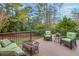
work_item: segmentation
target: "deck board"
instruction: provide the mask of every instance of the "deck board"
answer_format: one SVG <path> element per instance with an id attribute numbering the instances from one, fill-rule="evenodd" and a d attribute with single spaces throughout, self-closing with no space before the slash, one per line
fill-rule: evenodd
<path id="1" fill-rule="evenodd" d="M 72 49 L 72 50 L 69 48 L 65 46 L 61 45 L 60 44 L 53 41 L 44 41 L 43 38 L 41 38 L 37 40 L 40 44 L 39 45 L 39 53 L 34 55 L 35 56 L 79 56 L 79 40 L 77 40 L 77 48 L 76 49 Z M 54 38 L 53 37 L 53 39 L 54 39 Z"/>

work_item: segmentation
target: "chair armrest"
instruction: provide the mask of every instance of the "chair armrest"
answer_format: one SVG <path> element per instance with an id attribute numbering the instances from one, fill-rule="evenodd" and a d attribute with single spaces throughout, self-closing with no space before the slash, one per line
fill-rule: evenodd
<path id="1" fill-rule="evenodd" d="M 66 38 L 66 36 L 60 36 L 60 40 L 62 40 L 62 38 Z"/>

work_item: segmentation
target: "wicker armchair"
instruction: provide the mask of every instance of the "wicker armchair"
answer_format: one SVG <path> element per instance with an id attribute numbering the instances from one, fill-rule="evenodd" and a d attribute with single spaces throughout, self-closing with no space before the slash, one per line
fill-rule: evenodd
<path id="1" fill-rule="evenodd" d="M 61 45 L 62 43 L 70 47 L 71 49 L 77 46 L 76 41 L 76 33 L 72 32 L 67 32 L 67 35 L 63 38 L 61 38 L 60 43 Z"/>

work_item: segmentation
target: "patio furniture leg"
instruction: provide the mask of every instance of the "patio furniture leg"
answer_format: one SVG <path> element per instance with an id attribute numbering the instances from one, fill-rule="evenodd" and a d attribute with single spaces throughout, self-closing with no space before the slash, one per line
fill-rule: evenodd
<path id="1" fill-rule="evenodd" d="M 36 52 L 35 50 L 35 52 L 39 53 L 39 47 L 35 47 Z"/>
<path id="2" fill-rule="evenodd" d="M 74 40 L 73 42 L 72 40 L 71 46 L 72 44 L 72 48 L 70 49 L 74 48 L 78 47 L 77 46 L 76 40 Z"/>
<path id="3" fill-rule="evenodd" d="M 75 45 L 77 48 L 77 43 L 75 39 Z"/>
<path id="4" fill-rule="evenodd" d="M 72 49 L 72 44 L 70 44 L 70 49 Z"/>
<path id="5" fill-rule="evenodd" d="M 62 40 L 60 40 L 60 46 L 62 44 Z"/>
<path id="6" fill-rule="evenodd" d="M 32 56 L 32 46 L 30 49 L 30 56 Z"/>
<path id="7" fill-rule="evenodd" d="M 50 41 L 52 41 L 52 37 L 50 37 Z"/>
<path id="8" fill-rule="evenodd" d="M 45 36 L 44 39 L 45 41 Z"/>
<path id="9" fill-rule="evenodd" d="M 71 41 L 70 44 L 70 48 L 71 50 L 74 46 L 74 41 Z"/>

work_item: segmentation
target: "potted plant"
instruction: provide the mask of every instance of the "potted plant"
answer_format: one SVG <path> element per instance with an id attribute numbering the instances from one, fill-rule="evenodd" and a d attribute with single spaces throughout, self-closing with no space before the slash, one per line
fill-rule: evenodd
<path id="1" fill-rule="evenodd" d="M 56 34 L 56 37 L 60 37 L 60 33 L 58 31 Z"/>

